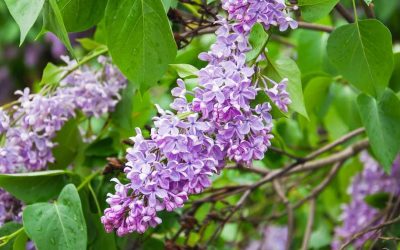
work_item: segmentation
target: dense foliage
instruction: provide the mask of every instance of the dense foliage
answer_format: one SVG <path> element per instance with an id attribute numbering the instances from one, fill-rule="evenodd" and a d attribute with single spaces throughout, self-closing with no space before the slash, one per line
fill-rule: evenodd
<path id="1" fill-rule="evenodd" d="M 0 3 L 0 29 L 6 36 L 0 38 L 2 52 L 0 56 L 0 233 L 0 249 L 250 249 L 398 249 L 400 245 L 400 40 L 399 23 L 400 2 L 388 0 L 73 0 L 5 0 Z M 6 93 L 16 88 L 13 98 Z"/>

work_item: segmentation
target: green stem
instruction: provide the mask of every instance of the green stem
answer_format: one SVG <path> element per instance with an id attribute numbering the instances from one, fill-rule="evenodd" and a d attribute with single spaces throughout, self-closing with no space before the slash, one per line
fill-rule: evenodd
<path id="1" fill-rule="evenodd" d="M 100 49 L 96 50 L 91 54 L 85 57 L 74 66 L 69 69 L 61 78 L 61 80 L 65 79 L 65 77 L 66 77 L 70 74 L 76 70 L 81 66 L 94 59 L 101 55 L 106 53 L 107 51 L 108 53 L 108 49 L 107 47 L 103 47 Z"/>
<path id="2" fill-rule="evenodd" d="M 9 235 L 8 235 L 1 237 L 0 238 L 0 247 L 3 246 L 4 246 L 12 239 L 17 236 L 24 231 L 24 227 L 21 227 L 21 228 Z"/>
<path id="3" fill-rule="evenodd" d="M 90 192 L 93 198 L 97 209 L 100 216 L 102 213 L 102 211 L 98 200 L 95 192 L 92 187 L 90 183 L 89 182 L 88 187 Z"/>
<path id="4" fill-rule="evenodd" d="M 356 4 L 355 0 L 352 0 L 353 8 L 354 12 L 355 22 L 358 23 L 358 16 L 357 11 Z"/>
<path id="5" fill-rule="evenodd" d="M 89 176 L 85 178 L 83 182 L 77 187 L 78 192 L 79 191 L 85 186 L 95 177 L 99 174 L 100 174 L 101 170 L 99 170 L 95 172 Z"/>

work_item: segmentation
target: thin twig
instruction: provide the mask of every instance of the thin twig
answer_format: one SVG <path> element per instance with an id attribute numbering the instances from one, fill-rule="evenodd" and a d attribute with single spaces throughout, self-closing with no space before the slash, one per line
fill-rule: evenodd
<path id="1" fill-rule="evenodd" d="M 314 198 L 310 200 L 310 209 L 309 213 L 308 218 L 306 229 L 303 240 L 302 245 L 302 250 L 307 250 L 308 248 L 309 241 L 311 237 L 312 230 L 314 223 L 316 208 L 316 199 Z"/>
<path id="2" fill-rule="evenodd" d="M 321 25 L 319 24 L 303 22 L 304 21 L 298 21 L 298 27 L 300 28 L 312 30 L 319 31 L 328 32 L 326 33 L 330 33 L 335 29 L 331 26 Z"/>
<path id="3" fill-rule="evenodd" d="M 365 132 L 365 128 L 359 128 L 355 130 L 354 130 L 335 141 L 331 143 L 324 146 L 318 150 L 315 151 L 306 157 L 307 160 L 309 160 L 313 159 L 322 154 L 344 143 L 358 135 L 359 135 Z"/>
<path id="4" fill-rule="evenodd" d="M 242 206 L 250 194 L 251 192 L 251 190 L 247 190 L 241 197 L 235 206 L 224 220 L 220 223 L 218 227 L 215 231 L 213 235 L 208 242 L 207 245 L 214 241 L 221 231 L 225 225 L 225 224 L 229 222 L 229 221 L 232 217 Z"/>
<path id="5" fill-rule="evenodd" d="M 288 233 L 286 242 L 285 247 L 286 250 L 290 250 L 291 248 L 291 243 L 293 238 L 294 226 L 294 212 L 293 207 L 289 200 L 285 194 L 285 192 L 279 180 L 273 180 L 273 185 L 278 195 L 283 202 L 285 204 L 288 217 Z"/>
<path id="6" fill-rule="evenodd" d="M 353 23 L 354 21 L 354 17 L 352 15 L 342 4 L 338 3 L 335 7 L 335 8 L 342 17 L 346 19 L 349 23 Z"/>
<path id="7" fill-rule="evenodd" d="M 374 7 L 374 5 L 375 4 L 371 3 L 368 5 L 364 0 L 360 1 L 362 2 L 362 6 L 367 17 L 370 18 L 375 18 Z"/>

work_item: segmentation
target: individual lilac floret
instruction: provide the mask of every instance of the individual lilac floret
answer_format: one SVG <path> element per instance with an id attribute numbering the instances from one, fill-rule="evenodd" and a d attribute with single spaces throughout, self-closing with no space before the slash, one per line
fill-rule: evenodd
<path id="1" fill-rule="evenodd" d="M 367 152 L 362 152 L 361 159 L 364 165 L 363 171 L 354 178 L 348 190 L 349 195 L 352 197 L 352 201 L 343 207 L 341 218 L 343 224 L 335 229 L 335 239 L 332 245 L 332 249 L 339 249 L 341 245 L 348 241 L 357 233 L 369 226 L 374 226 L 381 223 L 383 220 L 376 217 L 380 214 L 379 210 L 368 205 L 364 200 L 366 196 L 378 193 L 387 193 L 396 195 L 400 195 L 400 157 L 395 160 L 391 174 L 387 175 L 379 165 Z M 367 240 L 378 237 L 375 232 L 369 232 L 359 237 L 353 242 L 353 246 L 358 249 L 362 247 Z"/>
<path id="2" fill-rule="evenodd" d="M 252 20 L 248 20 L 232 9 L 239 1 L 223 1 L 225 6 L 230 12 L 230 19 L 221 18 L 216 24 L 221 25 L 216 32 L 217 37 L 209 52 L 200 54 L 199 58 L 209 63 L 198 72 L 198 87 L 188 92 L 183 80 L 176 81 L 178 86 L 172 89 L 172 95 L 176 98 L 170 106 L 174 111 L 165 111 L 157 106 L 159 115 L 154 118 L 154 126 L 149 139 L 145 139 L 138 128 L 136 137 L 131 138 L 135 146 L 127 150 L 125 172 L 128 184 L 117 182 L 115 194 L 110 194 L 107 203 L 111 206 L 106 209 L 101 220 L 108 232 L 115 230 L 120 235 L 136 232 L 142 233 L 149 227 L 153 227 L 162 222 L 157 216 L 157 211 L 165 210 L 170 211 L 183 206 L 189 195 L 201 192 L 212 184 L 210 178 L 213 174 L 219 173 L 229 160 L 250 166 L 254 160 L 261 160 L 271 143 L 272 118 L 270 114 L 271 104 L 266 102 L 254 107 L 250 103 L 255 100 L 258 93 L 265 94 L 258 86 L 252 83 L 255 67 L 247 65 L 245 53 L 252 49 L 248 41 L 249 30 L 260 18 L 267 29 L 271 25 L 285 25 L 281 18 L 286 17 L 284 13 L 270 13 L 271 11 L 282 12 L 285 8 L 284 4 L 277 5 L 274 1 L 273 6 L 258 4 L 254 1 L 243 2 L 243 7 L 248 8 L 246 4 L 250 2 Z M 275 100 L 283 108 L 290 102 L 283 84 L 279 85 Z M 277 20 L 267 21 L 270 15 Z"/>
<path id="3" fill-rule="evenodd" d="M 10 120 L 8 115 L 1 109 L 0 110 L 0 135 L 8 129 L 9 127 Z"/>
<path id="4" fill-rule="evenodd" d="M 287 78 L 284 78 L 281 82 L 277 83 L 273 81 L 270 78 L 269 80 L 273 85 L 273 86 L 269 88 L 267 87 L 266 86 L 265 91 L 271 100 L 280 110 L 284 112 L 288 112 L 288 107 L 292 102 L 290 98 L 289 94 L 286 89 L 287 88 L 288 80 Z"/>

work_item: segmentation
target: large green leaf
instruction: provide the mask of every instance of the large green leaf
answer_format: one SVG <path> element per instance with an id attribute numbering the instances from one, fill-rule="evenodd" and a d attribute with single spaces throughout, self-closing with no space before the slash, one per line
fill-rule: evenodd
<path id="1" fill-rule="evenodd" d="M 60 9 L 65 25 L 66 29 L 71 32 L 75 32 L 87 30 L 97 24 L 102 18 L 107 4 L 107 0 L 57 0 L 58 5 Z"/>
<path id="2" fill-rule="evenodd" d="M 294 111 L 297 112 L 307 118 L 308 118 L 307 111 L 305 107 L 302 87 L 301 80 L 301 74 L 299 69 L 296 63 L 291 59 L 287 58 L 283 59 L 279 59 L 275 61 L 268 59 L 269 63 L 266 69 L 266 75 L 276 81 L 280 81 L 285 78 L 288 78 L 289 82 L 287 86 L 287 89 L 290 95 L 292 102 L 289 108 Z"/>
<path id="3" fill-rule="evenodd" d="M 57 201 L 53 203 L 37 203 L 26 207 L 23 212 L 23 223 L 27 234 L 35 243 L 38 249 L 45 250 L 82 250 L 86 249 L 87 241 L 87 232 L 86 225 L 82 210 L 81 202 L 77 190 L 73 184 L 68 184 L 62 191 Z"/>
<path id="4" fill-rule="evenodd" d="M 390 31 L 378 20 L 364 20 L 353 24 L 344 25 L 333 32 L 328 41 L 328 55 L 332 62 L 338 69 L 340 73 L 356 87 L 363 92 L 376 96 L 382 93 L 389 81 L 393 67 L 392 39 Z"/>
<path id="5" fill-rule="evenodd" d="M 68 172 L 63 171 L 59 170 L 53 171 L 46 171 L 26 173 L 16 174 L 0 174 L 0 187 L 5 189 L 17 198 L 27 203 L 33 203 L 39 201 L 46 201 L 56 196 L 67 182 L 67 178 Z"/>
<path id="6" fill-rule="evenodd" d="M 58 6 L 56 0 L 49 0 L 45 2 L 43 10 L 43 28 L 42 33 L 46 31 L 46 30 L 51 32 L 53 33 L 60 39 L 70 52 L 73 55 L 73 51 L 63 19 L 62 15 Z"/>
<path id="7" fill-rule="evenodd" d="M 20 45 L 22 44 L 27 34 L 34 24 L 38 17 L 43 7 L 45 0 L 4 0 L 12 16 L 15 20 L 19 27 L 21 35 L 20 36 Z"/>
<path id="8" fill-rule="evenodd" d="M 114 0 L 109 2 L 106 11 L 106 20 L 107 42 L 113 60 L 125 75 L 134 83 L 141 88 L 145 89 L 155 84 L 167 70 L 168 64 L 173 62 L 175 58 L 177 50 L 170 26 L 161 0 L 154 0 L 150 1 L 140 0 Z"/>
<path id="9" fill-rule="evenodd" d="M 315 21 L 324 17 L 330 13 L 334 7 L 339 1 L 340 0 L 299 0 L 298 3 L 299 6 L 302 14 L 302 17 L 307 21 Z"/>
<path id="10" fill-rule="evenodd" d="M 395 158 L 399 152 L 400 148 L 400 99 L 389 89 L 384 92 L 382 96 L 378 101 L 368 95 L 362 94 L 358 97 L 358 104 L 361 117 L 363 123 L 366 128 L 367 134 L 370 140 L 371 147 L 373 152 L 386 171 L 389 171 Z"/>

